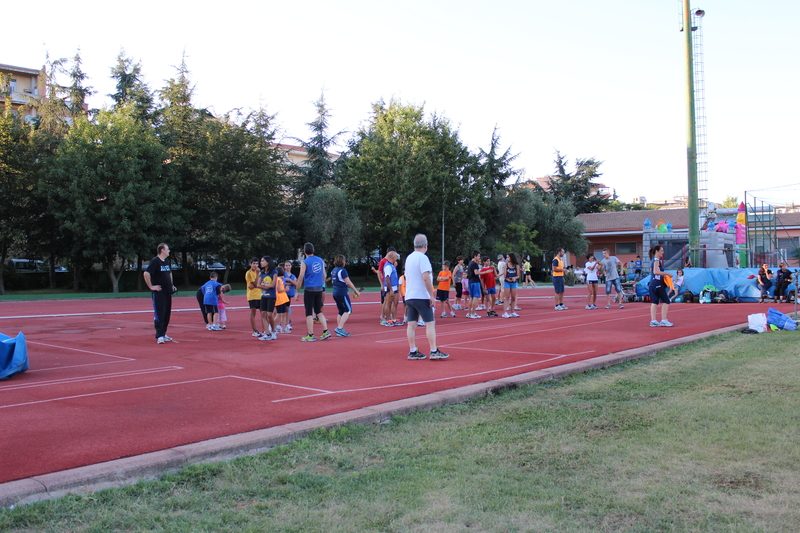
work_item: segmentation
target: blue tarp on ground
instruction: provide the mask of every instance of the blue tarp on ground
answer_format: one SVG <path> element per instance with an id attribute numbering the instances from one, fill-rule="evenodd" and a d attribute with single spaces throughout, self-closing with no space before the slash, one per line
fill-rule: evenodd
<path id="1" fill-rule="evenodd" d="M 734 269 L 716 269 L 690 268 L 684 270 L 684 286 L 681 292 L 688 290 L 694 294 L 699 294 L 706 285 L 713 285 L 718 291 L 727 290 L 730 297 L 736 297 L 742 302 L 757 302 L 760 298 L 760 291 L 756 277 L 759 270 L 754 268 Z M 650 275 L 636 284 L 636 296 L 642 296 L 649 294 L 648 286 Z M 795 291 L 795 282 L 792 282 L 786 292 Z M 774 282 L 768 293 L 771 299 L 774 295 Z M 793 273 L 793 278 L 796 279 L 798 275 L 798 269 L 790 269 Z M 675 269 L 667 271 L 673 275 L 673 280 L 676 273 Z"/>
<path id="2" fill-rule="evenodd" d="M 0 333 L 0 380 L 6 379 L 15 374 L 25 372 L 29 368 L 27 349 L 25 337 L 21 331 L 15 339 Z"/>

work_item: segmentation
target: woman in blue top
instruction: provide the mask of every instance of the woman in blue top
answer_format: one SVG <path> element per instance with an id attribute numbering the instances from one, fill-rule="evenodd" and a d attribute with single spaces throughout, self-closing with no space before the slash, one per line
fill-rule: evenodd
<path id="1" fill-rule="evenodd" d="M 651 259 L 651 277 L 649 283 L 649 294 L 651 301 L 651 306 L 650 310 L 651 318 L 650 327 L 671 327 L 674 325 L 667 320 L 668 309 L 670 301 L 665 284 L 663 280 L 664 277 L 671 277 L 671 275 L 663 270 L 663 260 L 664 250 L 662 245 L 656 245 L 651 248 L 649 252 Z M 656 320 L 658 304 L 662 303 L 661 312 L 662 322 Z"/>
<path id="2" fill-rule="evenodd" d="M 503 284 L 505 291 L 504 300 L 506 303 L 506 309 L 502 316 L 504 318 L 519 317 L 515 310 L 517 298 L 517 289 L 520 276 L 520 266 L 517 257 L 512 251 L 507 256 L 505 275 Z"/>
<path id="3" fill-rule="evenodd" d="M 351 334 L 345 331 L 344 326 L 352 311 L 352 306 L 350 301 L 348 289 L 352 289 L 357 296 L 359 294 L 349 277 L 347 270 L 344 268 L 346 263 L 345 255 L 336 255 L 334 262 L 334 268 L 331 273 L 331 277 L 333 286 L 333 298 L 337 305 L 338 314 L 337 321 L 338 327 L 334 330 L 337 337 L 345 337 Z"/>

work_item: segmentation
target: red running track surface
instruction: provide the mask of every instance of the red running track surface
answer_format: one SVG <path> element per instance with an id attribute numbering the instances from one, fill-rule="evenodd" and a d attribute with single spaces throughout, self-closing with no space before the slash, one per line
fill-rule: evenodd
<path id="1" fill-rule="evenodd" d="M 549 289 L 520 290 L 521 317 L 466 319 L 462 310 L 457 318 L 436 319 L 439 346 L 451 355 L 447 361 L 409 361 L 406 328 L 379 326 L 378 294 L 366 294 L 354 302 L 354 311 L 345 328 L 353 335 L 309 343 L 299 342 L 305 331 L 302 306 L 293 304 L 295 331 L 274 341 L 259 341 L 252 337 L 243 295 L 235 297 L 233 306 L 228 308 L 228 330 L 216 332 L 206 331 L 194 296 L 175 298 L 169 334 L 176 340 L 159 346 L 155 343 L 150 298 L 66 301 L 0 302 L 0 332 L 14 336 L 21 330 L 27 338 L 31 370 L 0 383 L 0 483 L 312 418 L 528 372 L 746 322 L 748 313 L 767 311 L 756 304 L 716 305 L 672 304 L 669 315 L 674 328 L 649 328 L 649 303 L 632 303 L 623 308 L 584 310 L 585 298 L 581 288 L 567 288 L 568 311 L 554 311 Z M 333 331 L 336 311 L 330 295 L 324 311 Z M 429 351 L 424 328 L 416 329 L 419 349 Z"/>

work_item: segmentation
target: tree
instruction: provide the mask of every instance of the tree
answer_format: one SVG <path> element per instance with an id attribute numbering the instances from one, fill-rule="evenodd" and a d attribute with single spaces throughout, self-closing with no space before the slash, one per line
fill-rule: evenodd
<path id="1" fill-rule="evenodd" d="M 54 214 L 59 230 L 71 244 L 71 255 L 77 265 L 85 261 L 102 263 L 109 275 L 113 291 L 118 292 L 118 281 L 126 261 L 157 240 L 163 240 L 184 230 L 183 220 L 176 181 L 165 164 L 166 153 L 152 131 L 133 115 L 131 108 L 116 112 L 104 111 L 98 113 L 96 123 L 80 118 L 57 150 L 48 168 L 48 182 L 40 185 L 47 192 L 50 211 Z M 120 270 L 114 270 L 121 258 Z"/>
<path id="2" fill-rule="evenodd" d="M 140 62 L 134 63 L 132 59 L 123 55 L 125 51 L 121 50 L 117 58 L 117 63 L 111 70 L 111 78 L 116 80 L 116 92 L 109 95 L 114 101 L 114 109 L 119 109 L 126 106 L 131 105 L 133 109 L 133 115 L 146 123 L 152 123 L 154 119 L 154 93 L 142 79 Z"/>
<path id="3" fill-rule="evenodd" d="M 308 195 L 316 189 L 320 187 L 333 182 L 335 162 L 330 152 L 341 132 L 329 136 L 327 132 L 330 114 L 325 103 L 324 92 L 314 104 L 317 112 L 316 118 L 308 124 L 313 134 L 309 141 L 297 140 L 306 151 L 307 158 L 298 165 L 293 165 L 289 168 L 294 177 L 294 193 L 305 206 L 308 202 Z"/>
<path id="4" fill-rule="evenodd" d="M 381 101 L 373 105 L 373 115 L 368 125 L 360 130 L 351 141 L 337 168 L 337 172 L 344 189 L 362 215 L 368 248 L 378 247 L 383 251 L 390 245 L 402 250 L 410 248 L 415 233 L 428 234 L 431 251 L 441 247 L 441 229 L 446 228 L 446 240 L 450 253 L 467 243 L 477 243 L 484 229 L 480 214 L 475 213 L 474 204 L 486 195 L 476 175 L 478 158 L 465 147 L 447 119 L 434 115 L 427 119 L 421 106 L 403 105 L 393 100 L 387 108 Z"/>
<path id="5" fill-rule="evenodd" d="M 739 204 L 738 197 L 734 196 L 726 196 L 726 198 L 720 205 L 721 208 L 738 208 Z"/>
<path id="6" fill-rule="evenodd" d="M 555 163 L 557 172 L 551 177 L 549 189 L 544 192 L 555 199 L 571 201 L 575 207 L 575 214 L 602 212 L 608 206 L 611 196 L 599 194 L 596 190 L 599 184 L 594 181 L 602 175 L 597 170 L 602 163 L 592 158 L 575 160 L 575 169 L 571 173 L 567 171 L 568 160 L 557 151 Z"/>
<path id="7" fill-rule="evenodd" d="M 332 184 L 328 184 L 316 189 L 310 194 L 308 210 L 305 216 L 306 220 L 306 238 L 315 245 L 316 255 L 331 259 L 337 254 L 342 254 L 350 258 L 365 256 L 361 238 L 363 227 L 358 213 L 349 200 L 346 193 Z"/>

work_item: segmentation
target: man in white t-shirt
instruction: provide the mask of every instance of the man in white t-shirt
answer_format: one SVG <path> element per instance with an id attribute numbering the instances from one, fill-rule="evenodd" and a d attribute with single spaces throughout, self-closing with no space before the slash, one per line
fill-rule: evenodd
<path id="1" fill-rule="evenodd" d="M 407 359 L 416 360 L 426 359 L 426 355 L 418 350 L 416 346 L 416 329 L 420 318 L 425 324 L 427 337 L 430 347 L 430 360 L 446 359 L 450 355 L 440 351 L 437 345 L 434 317 L 435 301 L 435 292 L 432 280 L 432 266 L 429 259 L 425 254 L 428 246 L 427 236 L 418 233 L 414 239 L 414 250 L 405 261 L 405 280 L 406 286 L 405 301 L 408 317 L 407 334 L 410 351 Z"/>

